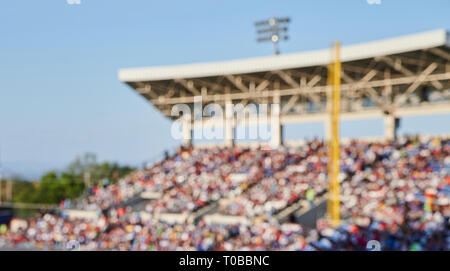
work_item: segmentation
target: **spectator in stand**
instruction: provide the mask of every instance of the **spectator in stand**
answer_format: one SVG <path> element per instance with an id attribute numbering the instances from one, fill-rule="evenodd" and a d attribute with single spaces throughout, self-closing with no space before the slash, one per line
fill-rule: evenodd
<path id="1" fill-rule="evenodd" d="M 312 230 L 294 223 L 278 224 L 273 215 L 300 200 L 311 200 L 311 190 L 316 196 L 327 189 L 327 159 L 326 148 L 322 142 L 314 140 L 297 149 L 282 148 L 275 150 L 233 148 L 189 149 L 182 148 L 174 155 L 157 163 L 148 169 L 135 172 L 113 184 L 107 182 L 92 188 L 86 196 L 73 203 L 65 202 L 61 206 L 98 211 L 99 217 L 90 219 L 80 219 L 47 213 L 31 218 L 15 228 L 0 227 L 0 247 L 10 247 L 63 250 L 66 243 L 74 239 L 85 250 L 365 250 L 368 240 L 379 240 L 382 250 L 450 250 L 449 224 L 450 210 L 450 139 L 428 138 L 403 138 L 390 142 L 371 143 L 359 140 L 343 144 L 341 156 L 340 192 L 342 225 L 334 229 L 322 223 Z M 151 214 L 166 212 L 191 213 L 214 201 L 225 199 L 226 204 L 221 206 L 220 213 L 246 216 L 251 222 L 247 224 L 228 225 L 208 224 L 201 220 L 197 223 L 168 224 L 151 218 L 143 219 L 141 213 L 135 212 L 127 204 L 128 200 L 146 191 L 162 193 L 162 197 L 148 204 L 147 211 Z"/>

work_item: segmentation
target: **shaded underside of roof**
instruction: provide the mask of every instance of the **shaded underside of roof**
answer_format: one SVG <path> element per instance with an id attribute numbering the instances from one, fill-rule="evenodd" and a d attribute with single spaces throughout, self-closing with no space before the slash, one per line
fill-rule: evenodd
<path id="1" fill-rule="evenodd" d="M 179 103 L 192 104 L 196 96 L 201 96 L 203 104 L 215 102 L 221 104 L 230 99 L 235 103 L 257 103 L 266 102 L 273 98 L 275 91 L 279 95 L 283 114 L 297 114 L 325 112 L 328 66 L 332 61 L 332 49 L 257 58 L 218 62 L 169 66 L 123 69 L 119 71 L 119 79 L 127 84 L 151 103 L 166 116 L 175 119 L 170 115 L 171 106 Z M 385 110 L 407 105 L 412 94 L 422 95 L 420 103 L 428 101 L 426 95 L 433 90 L 441 92 L 447 103 L 450 84 L 450 35 L 444 29 L 378 41 L 342 47 L 341 53 L 342 69 L 343 112 L 354 112 L 372 106 Z"/>

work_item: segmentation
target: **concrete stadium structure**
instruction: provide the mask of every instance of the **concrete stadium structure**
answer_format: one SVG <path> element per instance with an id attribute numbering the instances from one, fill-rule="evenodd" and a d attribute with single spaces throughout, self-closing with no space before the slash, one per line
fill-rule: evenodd
<path id="1" fill-rule="evenodd" d="M 327 83 L 327 67 L 333 61 L 330 49 L 316 51 L 220 62 L 156 67 L 150 67 L 123 69 L 119 70 L 119 79 L 127 84 L 151 103 L 165 116 L 173 120 L 178 118 L 171 113 L 172 107 L 177 104 L 186 104 L 193 108 L 194 103 L 200 101 L 204 105 L 212 103 L 220 104 L 225 111 L 224 134 L 225 145 L 234 145 L 235 116 L 225 104 L 271 103 L 279 105 L 277 112 L 272 112 L 269 122 L 271 126 L 271 142 L 275 147 L 283 143 L 282 126 L 286 124 L 323 121 L 327 124 L 331 88 Z M 419 115 L 450 113 L 450 34 L 445 30 L 437 30 L 423 33 L 343 47 L 341 51 L 342 70 L 341 77 L 341 119 L 347 120 L 377 118 L 384 118 L 384 138 L 391 139 L 396 138 L 397 122 L 400 117 Z M 182 125 L 184 144 L 192 144 L 192 130 L 201 125 L 207 125 L 208 117 L 198 121 L 191 115 Z M 248 117 L 246 125 L 262 124 L 258 120 Z M 324 135 L 328 139 L 330 135 L 328 127 Z"/>

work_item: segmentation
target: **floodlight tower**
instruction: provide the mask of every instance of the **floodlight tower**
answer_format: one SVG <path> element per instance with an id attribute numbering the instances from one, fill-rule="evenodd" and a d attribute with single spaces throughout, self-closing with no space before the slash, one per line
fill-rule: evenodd
<path id="1" fill-rule="evenodd" d="M 274 53 L 276 55 L 280 54 L 279 48 L 278 44 L 280 40 L 288 40 L 288 36 L 287 34 L 288 28 L 287 26 L 290 21 L 290 17 L 277 18 L 279 17 L 274 17 L 269 19 L 256 22 L 254 24 L 257 30 L 257 35 L 259 36 L 256 41 L 261 42 L 270 41 L 273 43 Z"/>

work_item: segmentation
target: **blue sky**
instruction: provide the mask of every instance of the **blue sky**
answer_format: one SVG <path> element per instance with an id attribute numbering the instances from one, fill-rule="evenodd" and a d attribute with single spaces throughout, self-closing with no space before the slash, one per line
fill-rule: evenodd
<path id="1" fill-rule="evenodd" d="M 340 40 L 344 45 L 441 28 L 450 29 L 450 0 L 421 1 L 417 0 L 382 0 L 381 5 L 368 5 L 367 0 L 253 1 L 210 1 L 82 0 L 80 5 L 69 5 L 66 0 L 17 0 L 3 2 L 0 9 L 0 135 L 1 157 L 5 171 L 35 177 L 46 170 L 63 168 L 76 156 L 88 151 L 96 153 L 100 159 L 135 165 L 159 156 L 166 149 L 170 150 L 179 143 L 169 136 L 170 122 L 162 117 L 154 108 L 117 79 L 118 68 L 141 66 L 163 65 L 232 59 L 268 55 L 272 53 L 271 44 L 256 44 L 253 21 L 273 16 L 289 16 L 293 19 L 290 28 L 290 41 L 281 45 L 282 53 L 327 48 L 334 40 Z M 449 115 L 436 117 L 406 119 L 400 133 L 426 131 L 436 133 L 450 132 L 443 122 L 450 123 Z M 382 135 L 382 122 L 377 120 L 344 125 L 342 135 L 347 136 Z M 319 135 L 323 132 L 320 123 L 300 128 L 287 128 L 288 138 Z"/>

